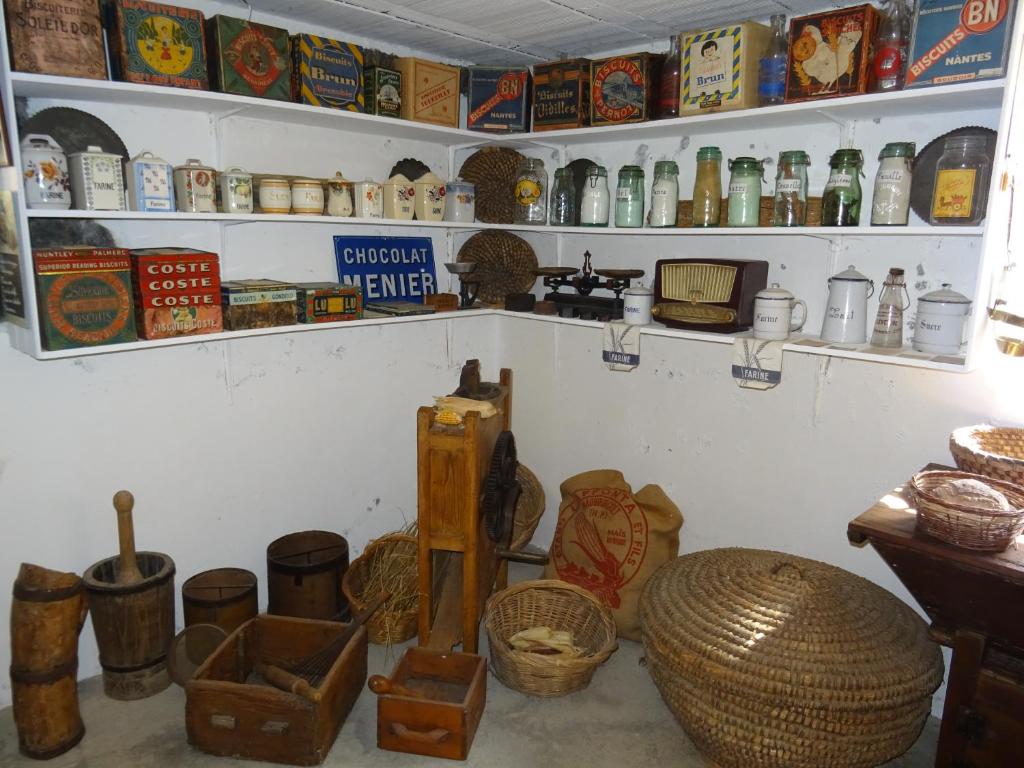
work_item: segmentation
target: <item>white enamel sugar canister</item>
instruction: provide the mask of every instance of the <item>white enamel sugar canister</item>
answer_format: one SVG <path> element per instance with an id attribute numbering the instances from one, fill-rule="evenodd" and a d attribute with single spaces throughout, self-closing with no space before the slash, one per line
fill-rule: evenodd
<path id="1" fill-rule="evenodd" d="M 950 284 L 943 284 L 941 289 L 933 291 L 920 297 L 917 305 L 912 346 L 918 352 L 955 355 L 959 353 L 964 339 L 965 324 L 971 309 L 971 300 L 962 294 L 951 289 Z"/>
<path id="2" fill-rule="evenodd" d="M 127 191 L 129 208 L 134 211 L 151 212 L 172 212 L 176 210 L 173 184 L 173 169 L 170 164 L 148 151 L 143 151 L 126 163 Z"/>
<path id="3" fill-rule="evenodd" d="M 126 204 L 121 156 L 103 151 L 102 147 L 90 146 L 85 151 L 72 153 L 69 158 L 72 199 L 75 208 L 83 210 L 125 210 Z"/>

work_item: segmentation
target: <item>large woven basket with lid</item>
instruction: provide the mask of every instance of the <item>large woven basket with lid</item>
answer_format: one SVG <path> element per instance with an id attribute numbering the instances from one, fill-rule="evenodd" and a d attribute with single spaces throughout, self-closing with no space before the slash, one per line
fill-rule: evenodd
<path id="1" fill-rule="evenodd" d="M 707 760 L 723 768 L 806 768 L 875 766 L 904 752 L 914 743 L 930 711 L 931 695 L 942 681 L 943 663 L 938 646 L 928 638 L 926 625 L 910 608 L 880 587 L 834 566 L 782 553 L 743 549 L 716 549 L 680 557 L 659 569 L 646 584 L 640 603 L 643 639 L 650 672 L 666 703 Z"/>

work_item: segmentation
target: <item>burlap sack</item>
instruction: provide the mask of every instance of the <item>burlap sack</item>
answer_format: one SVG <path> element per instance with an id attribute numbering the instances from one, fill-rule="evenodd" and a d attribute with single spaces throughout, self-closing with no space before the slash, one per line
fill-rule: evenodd
<path id="1" fill-rule="evenodd" d="M 570 477 L 562 483 L 559 517 L 544 577 L 561 579 L 590 590 L 610 608 L 616 622 L 619 636 L 636 640 L 641 638 L 638 603 L 643 586 L 657 568 L 678 555 L 678 533 L 683 521 L 682 513 L 658 485 L 647 485 L 635 494 L 618 470 L 595 470 Z"/>

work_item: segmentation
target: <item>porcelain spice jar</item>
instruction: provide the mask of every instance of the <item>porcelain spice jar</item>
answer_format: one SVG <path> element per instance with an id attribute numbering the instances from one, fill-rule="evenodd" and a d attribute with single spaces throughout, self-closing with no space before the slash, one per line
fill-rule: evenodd
<path id="1" fill-rule="evenodd" d="M 102 148 L 97 146 L 89 146 L 86 151 L 73 153 L 69 157 L 72 197 L 75 208 L 83 210 L 125 210 L 125 194 L 121 155 L 104 152 Z"/>
<path id="2" fill-rule="evenodd" d="M 251 174 L 238 167 L 231 167 L 219 174 L 221 198 L 221 206 L 224 213 L 237 214 L 252 214 L 254 209 L 253 179 Z"/>
<path id="3" fill-rule="evenodd" d="M 145 212 L 173 212 L 176 208 L 175 203 L 172 165 L 148 151 L 143 151 L 126 164 L 128 204 L 131 210 Z"/>
<path id="4" fill-rule="evenodd" d="M 793 333 L 801 329 L 806 321 L 807 309 L 805 302 L 795 298 L 791 292 L 780 287 L 778 283 L 773 283 L 771 287 L 756 292 L 754 303 L 753 336 L 757 339 L 775 341 L 783 341 Z M 791 320 L 795 307 L 802 307 L 802 315 L 798 322 Z"/>
<path id="5" fill-rule="evenodd" d="M 962 294 L 951 289 L 950 284 L 943 284 L 942 288 L 919 297 L 914 327 L 913 349 L 919 352 L 954 355 L 959 353 L 964 339 L 965 323 L 971 309 L 971 300 Z"/>
<path id="6" fill-rule="evenodd" d="M 383 218 L 383 185 L 370 179 L 354 183 L 354 216 L 361 218 Z"/>
<path id="7" fill-rule="evenodd" d="M 445 195 L 445 220 L 450 222 L 463 223 L 473 223 L 475 219 L 475 184 L 459 178 L 447 183 Z"/>
<path id="8" fill-rule="evenodd" d="M 353 213 L 352 186 L 351 182 L 345 180 L 341 172 L 337 172 L 328 182 L 327 212 L 329 216 L 350 217 Z"/>
<path id="9" fill-rule="evenodd" d="M 867 339 L 867 301 L 874 291 L 874 283 L 852 266 L 829 279 L 829 291 L 821 336 L 822 341 L 855 344 L 865 343 Z"/>
<path id="10" fill-rule="evenodd" d="M 446 190 L 444 181 L 430 171 L 419 178 L 415 183 L 415 209 L 416 219 L 422 221 L 442 221 L 444 217 L 446 201 Z"/>
<path id="11" fill-rule="evenodd" d="M 412 220 L 415 210 L 415 188 L 412 182 L 401 173 L 393 176 L 383 184 L 383 205 L 385 219 Z"/>
<path id="12" fill-rule="evenodd" d="M 292 212 L 298 215 L 323 215 L 325 201 L 322 183 L 318 180 L 306 179 L 295 179 L 291 185 L 291 198 Z"/>
<path id="13" fill-rule="evenodd" d="M 291 212 L 291 206 L 292 198 L 289 184 L 285 179 L 275 178 L 265 178 L 260 181 L 259 190 L 259 203 L 261 212 L 268 214 L 287 214 Z"/>
<path id="14" fill-rule="evenodd" d="M 175 167 L 174 172 L 174 184 L 179 211 L 193 213 L 216 213 L 215 186 L 215 172 L 212 168 L 202 165 L 198 159 L 188 159 L 184 165 Z"/>
<path id="15" fill-rule="evenodd" d="M 51 136 L 39 134 L 29 134 L 22 140 L 20 146 L 27 207 L 35 209 L 69 209 L 72 203 L 70 177 L 68 172 L 67 159 L 63 150 Z"/>

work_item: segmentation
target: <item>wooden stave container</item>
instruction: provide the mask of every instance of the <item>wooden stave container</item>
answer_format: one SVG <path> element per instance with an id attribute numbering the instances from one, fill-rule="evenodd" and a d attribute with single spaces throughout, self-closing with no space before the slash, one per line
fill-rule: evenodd
<path id="1" fill-rule="evenodd" d="M 183 583 L 181 589 L 184 619 L 186 627 L 196 624 L 214 624 L 230 634 L 239 626 L 258 614 L 258 580 L 255 574 L 245 569 L 228 567 L 208 570 L 195 574 Z"/>
<path id="2" fill-rule="evenodd" d="M 312 530 L 288 534 L 273 541 L 267 548 L 268 600 L 267 614 L 319 620 L 346 620 L 349 614 L 349 603 L 342 590 L 342 580 L 349 565 L 349 548 L 347 540 L 341 535 L 329 531 Z M 318 553 L 321 557 L 309 558 Z M 301 562 L 303 555 L 307 562 Z"/>
<path id="3" fill-rule="evenodd" d="M 144 578 L 139 584 L 124 586 L 115 583 L 120 557 L 116 556 L 97 562 L 86 571 L 83 578 L 88 595 L 103 674 L 104 692 L 108 697 L 119 700 L 135 700 L 149 697 L 167 688 L 171 682 L 166 665 L 166 657 L 175 629 L 174 602 L 174 585 L 175 565 L 169 555 L 146 551 L 137 553 L 138 564 Z M 125 624 L 134 626 L 130 632 L 124 631 Z M 151 629 L 147 632 L 138 631 L 144 625 Z M 128 640 L 135 640 L 131 647 L 126 647 Z"/>
<path id="4" fill-rule="evenodd" d="M 50 759 L 66 752 L 78 744 L 85 732 L 79 709 L 77 690 L 78 637 L 88 610 L 82 579 L 75 574 L 54 571 L 23 562 L 14 585 L 11 612 L 11 679 L 13 712 L 21 754 L 34 759 Z"/>

